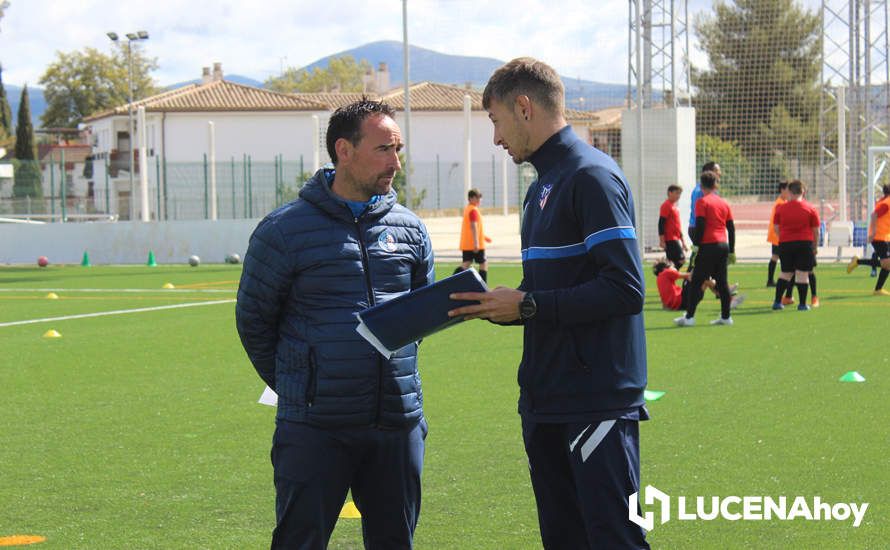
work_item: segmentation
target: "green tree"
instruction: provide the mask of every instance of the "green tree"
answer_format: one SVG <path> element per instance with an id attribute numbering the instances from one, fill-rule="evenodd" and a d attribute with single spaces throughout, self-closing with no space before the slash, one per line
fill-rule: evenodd
<path id="1" fill-rule="evenodd" d="M 697 166 L 701 166 L 710 161 L 718 162 L 723 173 L 720 184 L 722 195 L 728 196 L 753 193 L 753 179 L 755 172 L 754 167 L 736 144 L 705 134 L 698 134 L 696 138 L 696 148 Z"/>
<path id="2" fill-rule="evenodd" d="M 819 15 L 802 8 L 793 0 L 734 0 L 730 3 L 717 1 L 712 16 L 703 15 L 696 19 L 695 28 L 710 64 L 710 69 L 693 69 L 698 132 L 736 143 L 751 158 L 774 158 L 778 150 L 813 162 L 818 154 L 818 116 L 820 89 L 821 24 Z"/>
<path id="3" fill-rule="evenodd" d="M 92 48 L 66 53 L 57 51 L 57 59 L 47 67 L 39 82 L 45 86 L 44 94 L 48 107 L 40 119 L 44 127 L 76 127 L 86 116 L 125 104 L 129 101 L 128 82 L 128 44 L 118 44 L 111 56 Z M 133 96 L 136 100 L 155 94 L 158 90 L 149 73 L 158 67 L 156 59 L 146 57 L 137 47 L 132 48 L 132 70 Z"/>
<path id="4" fill-rule="evenodd" d="M 13 128 L 11 107 L 6 94 L 5 88 L 2 81 L 2 65 L 0 65 L 0 142 L 13 135 Z"/>
<path id="5" fill-rule="evenodd" d="M 22 92 L 17 118 L 15 152 L 14 174 L 13 195 L 17 198 L 25 197 L 38 198 L 42 197 L 41 177 L 39 163 L 36 159 L 36 149 L 34 133 L 31 119 L 30 104 L 27 85 L 25 85 Z"/>
<path id="6" fill-rule="evenodd" d="M 396 193 L 398 202 L 412 210 L 416 210 L 419 208 L 426 196 L 426 189 L 422 189 L 419 193 L 415 187 L 412 191 L 409 204 L 406 182 L 405 171 L 407 168 L 405 164 L 405 158 L 403 153 L 399 153 L 399 160 L 403 169 L 396 173 L 392 183 L 392 188 Z"/>
<path id="7" fill-rule="evenodd" d="M 24 85 L 21 95 L 17 118 L 15 151 L 14 157 L 20 160 L 36 160 L 36 147 L 33 126 L 31 120 L 30 103 L 27 84 Z"/>
<path id="8" fill-rule="evenodd" d="M 310 72 L 304 69 L 297 69 L 290 66 L 281 76 L 268 78 L 264 84 L 265 88 L 278 92 L 286 93 L 305 92 L 326 92 L 337 91 L 346 93 L 364 91 L 363 78 L 366 72 L 372 70 L 369 62 L 365 60 L 358 62 L 350 55 L 330 59 L 327 69 L 316 67 Z"/>

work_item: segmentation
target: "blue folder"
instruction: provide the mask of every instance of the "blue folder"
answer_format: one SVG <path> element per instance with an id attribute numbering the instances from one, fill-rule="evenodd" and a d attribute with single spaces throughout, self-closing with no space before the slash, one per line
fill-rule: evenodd
<path id="1" fill-rule="evenodd" d="M 388 358 L 399 349 L 434 333 L 463 321 L 461 317 L 448 317 L 447 312 L 460 306 L 474 304 L 479 302 L 451 300 L 448 295 L 458 292 L 484 292 L 488 290 L 486 285 L 477 272 L 471 268 L 416 290 L 357 313 L 359 323 L 356 330 L 383 355 Z"/>

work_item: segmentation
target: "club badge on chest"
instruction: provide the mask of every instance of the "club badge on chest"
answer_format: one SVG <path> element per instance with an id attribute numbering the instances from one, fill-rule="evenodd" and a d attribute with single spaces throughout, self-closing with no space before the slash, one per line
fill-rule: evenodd
<path id="1" fill-rule="evenodd" d="M 543 210 L 548 200 L 551 191 L 554 184 L 552 184 L 542 186 L 539 198 L 539 203 L 541 210 Z"/>

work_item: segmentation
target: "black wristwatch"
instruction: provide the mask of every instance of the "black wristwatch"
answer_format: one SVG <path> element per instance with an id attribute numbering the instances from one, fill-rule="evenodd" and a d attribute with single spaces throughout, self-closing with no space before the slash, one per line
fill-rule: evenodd
<path id="1" fill-rule="evenodd" d="M 519 304 L 519 315 L 521 320 L 527 320 L 533 318 L 537 312 L 537 305 L 531 292 L 526 292 Z"/>

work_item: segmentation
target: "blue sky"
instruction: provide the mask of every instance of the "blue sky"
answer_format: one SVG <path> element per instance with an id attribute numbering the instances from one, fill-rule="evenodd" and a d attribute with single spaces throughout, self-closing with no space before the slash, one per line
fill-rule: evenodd
<path id="1" fill-rule="evenodd" d="M 222 61 L 224 71 L 263 80 L 287 66 L 301 67 L 322 57 L 375 40 L 402 40 L 402 0 L 257 0 L 249 3 L 230 0 L 76 0 L 8 0 L 10 4 L 0 24 L 0 60 L 5 84 L 35 84 L 58 50 L 68 52 L 88 47 L 109 49 L 108 32 L 149 31 L 150 39 L 142 45 L 150 56 L 157 57 L 160 67 L 154 76 L 161 85 L 200 77 L 201 67 Z M 447 53 L 492 57 L 504 60 L 528 54 L 552 64 L 562 75 L 605 82 L 626 83 L 628 0 L 408 0 L 408 33 L 411 44 Z M 710 10 L 712 0 L 689 0 L 690 14 Z M 817 7 L 819 0 L 803 0 L 804 6 Z M 700 53 L 693 52 L 693 62 L 705 62 Z"/>

